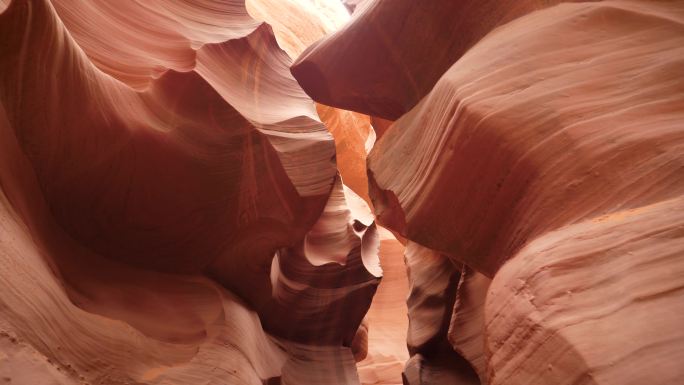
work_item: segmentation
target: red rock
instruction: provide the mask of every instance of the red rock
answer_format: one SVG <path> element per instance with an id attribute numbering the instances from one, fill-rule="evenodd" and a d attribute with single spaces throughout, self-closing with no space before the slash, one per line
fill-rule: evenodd
<path id="1" fill-rule="evenodd" d="M 221 3 L 222 8 L 207 7 L 201 2 L 150 9 L 139 3 L 117 7 L 95 0 L 77 11 L 66 2 L 14 1 L 0 16 L 0 102 L 2 222 L 0 326 L 20 342 L 11 350 L 13 366 L 37 371 L 36 378 L 107 383 L 212 383 L 259 384 L 281 378 L 282 383 L 354 383 L 358 378 L 351 354 L 350 343 L 380 279 L 371 213 L 360 213 L 363 228 L 355 227 L 357 217 L 346 208 L 344 189 L 337 176 L 334 141 L 316 113 L 315 106 L 288 72 L 291 59 L 279 48 L 270 28 L 249 18 L 241 3 Z M 335 244 L 333 259 L 321 266 L 312 263 L 318 249 L 304 250 L 310 244 Z M 299 296 L 283 295 L 283 290 L 296 288 Z M 24 362 L 27 355 L 37 355 L 39 363 Z M 69 374 L 64 378 L 55 375 L 52 366 Z M 334 243 L 344 233 L 347 242 Z M 314 301 L 301 302 L 308 294 Z"/>
<path id="2" fill-rule="evenodd" d="M 465 358 L 477 373 L 482 383 L 487 383 L 486 371 L 487 365 L 485 354 L 485 321 L 484 317 L 485 303 L 491 281 L 492 280 L 468 267 L 464 266 L 460 276 L 448 334 L 448 339 L 455 351 Z"/>
<path id="3" fill-rule="evenodd" d="M 407 363 L 404 372 L 405 382 L 409 384 L 479 384 L 477 377 L 466 360 L 455 351 L 447 340 L 447 333 L 461 275 L 462 266 L 448 257 L 409 241 L 406 250 L 405 257 L 410 285 L 410 291 L 407 299 L 409 322 L 407 344 L 412 357 Z M 455 330 L 460 334 L 461 330 Z"/>
<path id="4" fill-rule="evenodd" d="M 453 257 L 491 277 L 503 263 L 527 243 L 546 232 L 593 217 L 673 198 L 684 192 L 679 163 L 671 161 L 682 156 L 678 127 L 684 108 L 682 73 L 682 9 L 678 3 L 600 2 L 583 4 L 565 4 L 520 18 L 484 38 L 449 70 L 431 92 L 417 107 L 397 121 L 375 146 L 369 158 L 371 194 L 383 224 L 409 239 Z M 629 32 L 635 39 L 620 39 Z"/>
<path id="5" fill-rule="evenodd" d="M 546 234 L 534 240 L 504 266 L 492 282 L 485 306 L 485 347 L 489 384 L 577 384 L 676 384 L 684 373 L 684 368 L 679 364 L 684 358 L 682 325 L 684 314 L 680 309 L 684 303 L 684 263 L 681 257 L 684 246 L 681 229 L 684 222 L 684 200 L 680 197 L 634 209 L 630 209 L 591 219 Z"/>
<path id="6" fill-rule="evenodd" d="M 683 3 L 630 0 L 559 4 L 555 1 L 345 1 L 358 7 L 352 20 L 339 0 L 161 0 L 155 4 L 93 0 L 0 0 L 0 382 L 73 384 L 428 385 L 471 384 L 673 384 L 682 377 L 683 236 L 684 8 Z M 340 106 L 364 112 L 370 116 L 334 108 Z"/>
<path id="7" fill-rule="evenodd" d="M 442 75 L 470 48 L 494 28 L 525 14 L 550 5 L 559 1 L 523 0 L 506 1 L 496 0 L 432 0 L 428 2 L 419 2 L 412 0 L 379 1 L 366 2 L 355 15 L 351 23 L 333 34 L 308 48 L 297 60 L 292 68 L 292 72 L 307 93 L 317 102 L 391 120 L 395 120 L 415 106 L 432 88 Z"/>
<path id="8" fill-rule="evenodd" d="M 680 268 L 672 256 L 678 254 L 681 234 L 671 232 L 678 226 L 683 183 L 681 175 L 684 80 L 684 9 L 679 2 L 603 2 L 580 4 L 564 4 L 520 18 L 492 32 L 455 63 L 426 98 L 394 124 L 377 143 L 369 158 L 370 192 L 382 223 L 405 237 L 468 265 L 486 276 L 465 277 L 459 288 L 448 338 L 455 349 L 471 362 L 485 384 L 566 384 L 670 383 L 683 375 L 678 365 L 681 353 L 677 347 L 679 316 L 666 313 L 682 300 L 679 280 L 668 274 Z M 430 363 L 422 355 L 408 363 L 406 375 L 420 382 L 414 370 Z"/>

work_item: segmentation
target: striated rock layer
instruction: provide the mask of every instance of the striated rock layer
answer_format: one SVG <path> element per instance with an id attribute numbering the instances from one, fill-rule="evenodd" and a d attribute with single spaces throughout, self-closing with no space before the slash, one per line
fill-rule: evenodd
<path id="1" fill-rule="evenodd" d="M 461 271 L 460 278 L 456 292 L 456 296 L 448 332 L 448 339 L 454 350 L 460 354 L 470 365 L 474 369 L 482 383 L 487 383 L 486 372 L 487 364 L 485 354 L 484 322 L 485 302 L 491 282 L 489 278 L 465 265 Z"/>
<path id="2" fill-rule="evenodd" d="M 501 269 L 492 282 L 486 303 L 485 318 L 486 354 L 488 362 L 487 374 L 490 384 L 526 383 L 531 384 L 670 384 L 680 382 L 684 371 L 680 364 L 684 358 L 684 335 L 682 331 L 684 296 L 684 232 L 684 198 L 680 197 L 653 204 L 597 217 L 548 233 L 532 242 Z"/>
<path id="3" fill-rule="evenodd" d="M 544 1 L 169 0 L 115 2 L 104 0 L 0 0 L 0 382 L 23 384 L 359 384 L 461 385 L 470 384 L 673 384 L 682 379 L 684 297 L 684 2 L 628 0 L 578 2 Z"/>
<path id="4" fill-rule="evenodd" d="M 679 279 L 669 275 L 679 270 L 681 235 L 678 213 L 684 186 L 684 5 L 680 2 L 615 1 L 595 3 L 563 4 L 519 18 L 490 33 L 458 60 L 414 109 L 399 119 L 380 139 L 369 157 L 370 192 L 381 222 L 404 237 L 468 265 L 459 288 L 448 337 L 454 349 L 470 361 L 483 382 L 491 384 L 573 384 L 672 383 L 682 376 L 679 325 L 684 297 Z"/>
<path id="5" fill-rule="evenodd" d="M 676 197 L 684 192 L 684 181 L 681 177 L 683 98 L 682 67 L 684 30 L 681 3 L 604 2 L 585 4 L 565 4 L 518 19 L 489 35 L 464 56 L 445 75 L 426 98 L 381 138 L 369 158 L 374 200 L 382 222 L 403 235 L 427 247 L 444 252 L 491 277 L 506 260 L 516 254 L 527 242 L 549 231 L 590 218 Z M 634 38 L 622 39 L 627 33 Z"/>
<path id="6" fill-rule="evenodd" d="M 246 5 L 250 13 L 255 17 L 272 25 L 279 44 L 293 60 L 319 39 L 339 29 L 349 20 L 349 16 L 340 2 L 334 0 L 322 2 L 314 0 L 248 0 Z M 335 142 L 337 167 L 345 184 L 369 203 L 366 167 L 366 156 L 375 141 L 375 133 L 368 116 L 334 108 L 318 103 L 316 107 L 319 116 L 333 136 Z"/>

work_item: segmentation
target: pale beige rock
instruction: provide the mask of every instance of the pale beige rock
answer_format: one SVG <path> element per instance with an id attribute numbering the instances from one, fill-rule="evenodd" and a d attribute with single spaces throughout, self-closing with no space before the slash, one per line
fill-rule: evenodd
<path id="1" fill-rule="evenodd" d="M 336 0 L 319 1 L 315 0 L 250 0 L 245 3 L 249 13 L 257 19 L 266 21 L 272 26 L 279 44 L 294 61 L 309 45 L 340 28 L 348 22 L 350 18 L 342 3 Z M 369 203 L 367 178 L 365 160 L 370 148 L 365 144 L 371 141 L 371 147 L 374 142 L 375 134 L 367 116 L 352 112 L 317 104 L 316 110 L 335 140 L 337 166 L 345 184 L 351 188 Z"/>
<path id="2" fill-rule="evenodd" d="M 181 2 L 161 0 L 156 3 L 129 1 L 123 3 L 104 0 L 93 0 L 74 2 L 70 0 L 52 0 L 51 2 L 60 18 L 67 26 L 71 35 L 100 69 L 136 89 L 143 90 L 154 80 L 170 69 L 180 71 L 192 70 L 195 65 L 196 50 L 207 43 L 218 43 L 246 36 L 259 26 L 259 22 L 249 17 L 243 0 L 214 1 L 210 0 L 192 0 Z"/>
<path id="3" fill-rule="evenodd" d="M 684 258 L 684 198 L 679 198 L 598 217 L 553 231 L 533 241 L 505 265 L 493 280 L 486 302 L 485 317 L 486 354 L 490 384 L 672 384 L 680 382 L 684 374 L 684 329 Z"/>
<path id="4" fill-rule="evenodd" d="M 349 14 L 341 2 L 332 0 L 245 0 L 245 6 L 250 15 L 256 19 L 264 21 L 273 27 L 279 46 L 294 60 L 309 46 L 318 40 L 344 26 L 350 19 Z"/>
<path id="5" fill-rule="evenodd" d="M 485 347 L 484 320 L 485 300 L 492 280 L 468 267 L 464 266 L 462 270 L 457 290 L 456 297 L 448 333 L 448 339 L 455 351 L 465 358 L 477 373 L 482 384 L 486 384 L 486 362 L 484 354 Z"/>
<path id="6" fill-rule="evenodd" d="M 408 322 L 406 298 L 408 294 L 408 281 L 403 260 L 404 246 L 395 239 L 386 239 L 381 241 L 379 253 L 380 263 L 383 273 L 383 277 L 366 316 L 368 327 L 368 356 L 362 361 L 357 364 L 361 381 L 365 385 L 375 384 L 380 385 L 401 384 L 401 374 L 404 363 L 409 357 L 406 345 Z"/>

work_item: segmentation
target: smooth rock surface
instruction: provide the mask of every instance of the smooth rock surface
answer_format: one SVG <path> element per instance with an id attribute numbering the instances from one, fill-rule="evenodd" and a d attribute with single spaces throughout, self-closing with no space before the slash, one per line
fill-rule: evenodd
<path id="1" fill-rule="evenodd" d="M 558 0 L 434 0 L 423 2 L 412 0 L 377 0 L 363 2 L 355 12 L 353 21 L 335 33 L 313 45 L 297 59 L 291 71 L 307 93 L 316 101 L 332 106 L 355 111 L 390 120 L 395 120 L 415 106 L 432 88 L 441 76 L 470 48 L 494 28 L 523 15 L 559 2 Z"/>
<path id="2" fill-rule="evenodd" d="M 2 197 L 0 255 L 0 332 L 10 340 L 3 344 L 1 375 L 17 383 L 52 381 L 56 383 L 149 384 L 205 383 L 256 384 L 276 381 L 282 384 L 359 383 L 350 345 L 379 281 L 377 235 L 371 214 L 355 205 L 354 214 L 346 206 L 347 193 L 338 176 L 333 139 L 310 101 L 289 73 L 290 57 L 279 47 L 271 28 L 249 17 L 243 2 L 165 2 L 159 8 L 136 2 L 117 4 L 95 0 L 77 6 L 67 1 L 28 0 L 10 2 L 0 15 L 0 182 Z M 321 249 L 329 260 L 317 266 Z"/>
<path id="3" fill-rule="evenodd" d="M 431 249 L 447 254 L 490 277 L 527 243 L 549 231 L 590 218 L 674 198 L 683 194 L 681 122 L 684 118 L 684 5 L 680 2 L 621 2 L 564 4 L 517 19 L 484 38 L 444 75 L 429 95 L 417 107 L 397 121 L 375 146 L 369 158 L 371 193 L 381 222 L 392 230 Z"/>

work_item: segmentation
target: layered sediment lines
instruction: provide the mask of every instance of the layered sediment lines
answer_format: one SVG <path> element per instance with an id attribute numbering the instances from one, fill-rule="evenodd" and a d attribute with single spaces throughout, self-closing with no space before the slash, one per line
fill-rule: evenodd
<path id="1" fill-rule="evenodd" d="M 369 157 L 370 194 L 382 224 L 419 245 L 466 265 L 456 292 L 448 339 L 454 349 L 468 360 L 484 383 L 668 383 L 683 373 L 674 363 L 680 361 L 678 316 L 667 311 L 684 303 L 678 278 L 654 279 L 679 269 L 673 255 L 679 254 L 678 209 L 684 186 L 682 155 L 684 108 L 684 10 L 680 2 L 611 2 L 563 4 L 524 16 L 540 4 L 521 4 L 520 8 L 482 4 L 449 13 L 446 5 L 415 6 L 377 2 L 361 12 L 347 27 L 308 50 L 297 61 L 292 71 L 313 99 L 396 121 L 382 136 Z M 452 22 L 451 31 L 442 35 L 449 43 L 409 44 L 440 28 L 439 20 L 469 13 L 485 12 L 481 26 Z M 428 384 L 426 360 L 413 358 L 406 367 L 405 380 Z M 659 318 L 656 328 L 634 326 L 652 314 Z M 646 362 L 661 360 L 653 372 L 634 362 L 639 355 Z M 424 318 L 430 313 L 418 311 L 409 298 L 409 313 Z M 433 306 L 450 308 L 449 300 L 442 298 Z M 414 20 L 422 20 L 427 28 L 414 28 Z M 595 333 L 610 324 L 613 333 Z M 413 274 L 412 286 L 422 282 Z"/>
<path id="2" fill-rule="evenodd" d="M 377 236 L 370 212 L 351 213 L 336 169 L 334 140 L 320 119 L 313 104 L 289 73 L 290 58 L 278 45 L 270 27 L 249 17 L 242 2 L 169 2 L 155 8 L 138 2 L 122 4 L 93 0 L 75 8 L 66 1 L 12 1 L 0 15 L 0 89 L 2 142 L 2 212 L 0 330 L 12 346 L 13 367 L 35 367 L 41 382 L 50 378 L 67 383 L 200 383 L 260 384 L 276 380 L 284 384 L 359 383 L 350 344 L 378 283 Z M 325 260 L 306 244 L 335 244 L 342 237 L 346 242 Z M 20 369 L 2 373 L 11 379 Z"/>
<path id="3" fill-rule="evenodd" d="M 456 350 L 472 363 L 484 384 L 573 384 L 670 383 L 684 374 L 675 363 L 681 361 L 681 339 L 675 326 L 682 317 L 669 311 L 684 304 L 680 280 L 669 274 L 679 270 L 681 236 L 678 213 L 684 189 L 684 81 L 684 9 L 681 2 L 617 2 L 563 4 L 516 19 L 488 34 L 453 65 L 414 109 L 397 120 L 378 142 L 369 157 L 370 192 L 381 223 L 409 239 L 469 266 L 459 287 L 448 339 Z"/>
<path id="4" fill-rule="evenodd" d="M 682 72 L 684 28 L 681 3 L 603 2 L 587 4 L 565 4 L 518 19 L 491 33 L 458 61 L 418 106 L 395 123 L 392 129 L 378 142 L 369 159 L 375 203 L 383 223 L 420 244 L 449 254 L 491 277 L 506 260 L 516 254 L 527 242 L 549 231 L 590 218 L 681 196 L 684 189 L 681 161 L 683 87 Z"/>
<path id="5" fill-rule="evenodd" d="M 251 15 L 272 25 L 278 43 L 289 56 L 294 60 L 315 42 L 339 29 L 349 21 L 349 16 L 340 2 L 334 1 L 320 2 L 313 0 L 250 0 L 245 3 Z M 331 107 L 324 104 L 316 104 L 318 114 L 332 135 L 335 141 L 337 166 L 344 183 L 369 203 L 365 156 L 375 142 L 375 134 L 368 116 Z"/>
<path id="6" fill-rule="evenodd" d="M 488 361 L 487 376 L 490 384 L 526 383 L 531 384 L 670 384 L 680 381 L 684 370 L 679 364 L 684 358 L 684 334 L 681 329 L 684 314 L 681 310 L 684 303 L 684 262 L 682 255 L 684 248 L 684 197 L 677 198 L 593 218 L 546 234 L 534 240 L 500 270 L 492 282 L 486 304 L 485 318 L 486 354 Z"/>
<path id="7" fill-rule="evenodd" d="M 391 384 L 425 385 L 672 384 L 684 377 L 684 259 L 684 3 L 680 1 L 430 1 L 246 0 L 134 1 L 0 0 L 0 381 L 24 384 L 243 384 L 248 385 Z M 356 9 L 351 20 L 344 6 Z"/>

